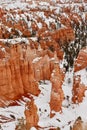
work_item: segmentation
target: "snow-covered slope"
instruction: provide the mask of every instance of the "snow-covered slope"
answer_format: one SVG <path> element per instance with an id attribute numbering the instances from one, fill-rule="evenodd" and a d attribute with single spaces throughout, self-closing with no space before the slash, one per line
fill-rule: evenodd
<path id="1" fill-rule="evenodd" d="M 42 82 L 39 86 L 40 90 L 41 88 L 41 93 L 38 97 L 34 97 L 35 101 L 36 106 L 37 104 L 38 110 L 39 120 L 38 125 L 41 127 L 40 130 L 50 130 L 48 129 L 53 128 L 60 127 L 61 129 L 62 130 L 70 130 L 70 126 L 72 126 L 75 121 L 77 118 L 77 117 L 81 116 L 82 120 L 85 122 L 87 122 L 87 116 L 86 118 L 87 112 L 87 93 L 86 91 L 85 97 L 82 103 L 78 104 L 72 104 L 71 100 L 72 94 L 71 95 L 72 86 L 72 81 L 71 82 L 71 83 L 68 83 L 68 79 L 70 78 L 72 80 L 73 73 L 74 72 L 68 72 L 68 76 L 67 78 L 67 74 L 63 85 L 63 89 L 65 94 L 65 100 L 63 102 L 62 109 L 62 113 L 52 111 L 56 114 L 55 115 L 53 118 L 50 118 L 50 108 L 49 103 L 50 99 L 51 85 L 50 81 L 45 81 L 45 85 L 43 81 Z M 7 119 L 2 119 L 0 116 L 1 123 L 2 121 L 1 126 L 3 129 L 4 130 L 14 130 L 16 125 L 18 121 L 17 119 L 19 119 L 23 117 L 25 118 L 24 113 L 23 115 L 25 108 L 25 103 L 24 101 L 20 101 L 20 106 L 12 106 L 4 108 L 0 108 L 0 115 L 6 116 L 3 118 L 7 117 Z M 14 120 L 11 116 L 12 114 L 15 118 Z M 24 97 L 25 101 L 28 100 L 28 99 Z M 84 70 L 80 73 L 84 73 L 85 76 Z M 67 96 L 69 96 L 69 99 L 67 99 Z M 8 123 L 5 122 L 7 121 Z M 10 119 L 10 123 L 9 121 Z M 34 130 L 34 128 L 32 129 Z M 83 80 L 84 82 L 84 79 Z"/>

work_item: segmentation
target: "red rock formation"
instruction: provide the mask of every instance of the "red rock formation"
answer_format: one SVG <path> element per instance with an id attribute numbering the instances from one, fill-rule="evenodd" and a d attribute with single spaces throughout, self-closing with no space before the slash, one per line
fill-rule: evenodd
<path id="1" fill-rule="evenodd" d="M 78 75 L 74 77 L 74 81 L 72 93 L 73 94 L 72 101 L 75 103 L 79 103 L 83 101 L 84 94 L 86 89 L 86 86 L 85 85 L 81 83 L 81 79 L 80 75 Z"/>
<path id="2" fill-rule="evenodd" d="M 86 130 L 87 128 L 87 122 L 82 120 L 81 117 L 78 117 L 75 122 L 71 130 Z"/>
<path id="3" fill-rule="evenodd" d="M 0 18 L 2 18 L 4 14 L 4 11 L 1 7 L 0 9 Z"/>
<path id="4" fill-rule="evenodd" d="M 33 64 L 34 68 L 35 78 L 37 81 L 43 80 L 47 80 L 45 79 L 49 80 L 50 78 L 51 73 L 50 70 L 50 61 L 48 55 L 45 55 L 45 56 L 38 59 L 38 56 L 35 60 L 34 58 Z M 35 61 L 36 59 L 36 63 Z"/>
<path id="5" fill-rule="evenodd" d="M 3 100 L 3 98 L 7 100 L 13 99 L 17 99 L 20 96 L 27 93 L 30 93 L 37 96 L 40 92 L 39 88 L 38 87 L 38 81 L 43 80 L 50 80 L 52 71 L 53 71 L 55 64 L 54 66 L 55 61 L 57 61 L 58 60 L 56 52 L 54 53 L 49 50 L 44 50 L 40 48 L 37 49 L 39 50 L 33 49 L 31 49 L 29 45 L 19 44 L 12 45 L 8 44 L 7 45 L 9 46 L 4 45 L 1 42 L 1 54 L 0 61 L 1 59 L 0 66 L 0 82 L 0 96 Z"/>
<path id="6" fill-rule="evenodd" d="M 59 67 L 58 63 L 55 63 L 55 66 L 52 74 L 51 77 L 52 86 L 51 95 L 50 105 L 51 111 L 53 110 L 57 112 L 60 111 L 61 111 L 62 103 L 62 102 L 64 98 L 64 94 L 62 89 L 62 85 L 64 78 L 64 76 Z"/>
<path id="7" fill-rule="evenodd" d="M 33 60 L 33 62 L 34 76 L 37 81 L 44 80 L 50 80 L 52 71 L 53 71 L 55 62 L 56 61 L 58 60 L 56 52 L 55 52 L 51 54 L 51 52 L 46 50 L 43 50 L 38 52 L 37 50 L 36 54 L 39 56 L 37 57 Z"/>
<path id="8" fill-rule="evenodd" d="M 87 67 L 87 49 L 85 48 L 83 49 L 79 52 L 79 53 L 74 65 L 74 70 L 75 72 L 85 68 Z"/>
<path id="9" fill-rule="evenodd" d="M 67 28 L 71 27 L 71 22 L 69 18 L 66 18 L 66 16 L 62 15 L 60 21 L 60 22 L 66 26 Z"/>
<path id="10" fill-rule="evenodd" d="M 1 68 L 0 66 L 0 98 L 5 98 L 6 100 L 13 99 L 17 99 L 19 96 L 24 94 L 25 93 L 29 93 L 33 94 L 37 96 L 40 92 L 39 87 L 38 89 L 38 84 L 35 79 L 34 76 L 33 66 L 31 60 L 32 62 L 32 55 L 31 53 L 27 53 L 29 52 L 26 50 L 29 49 L 29 47 L 27 48 L 27 46 L 23 45 L 13 45 L 13 46 L 9 48 L 9 50 L 7 54 L 5 54 L 5 59 L 4 57 L 0 57 L 2 58 L 0 64 Z M 25 50 L 24 47 L 26 47 L 26 48 Z"/>
<path id="11" fill-rule="evenodd" d="M 66 43 L 74 40 L 75 38 L 74 32 L 73 29 L 69 28 L 63 28 L 59 30 L 57 30 L 53 33 L 50 35 L 52 35 L 52 39 L 54 39 L 56 41 L 61 43 L 62 46 L 62 44 L 66 44 Z"/>
<path id="12" fill-rule="evenodd" d="M 73 126 L 72 130 L 86 130 L 84 129 L 83 128 L 83 122 L 80 117 L 78 117 L 75 122 Z"/>
<path id="13" fill-rule="evenodd" d="M 32 100 L 26 104 L 25 116 L 26 118 L 26 130 L 28 130 L 32 127 L 36 127 L 37 129 L 39 118 L 37 113 L 37 109 L 38 111 L 36 104 L 35 106 L 34 100 Z"/>

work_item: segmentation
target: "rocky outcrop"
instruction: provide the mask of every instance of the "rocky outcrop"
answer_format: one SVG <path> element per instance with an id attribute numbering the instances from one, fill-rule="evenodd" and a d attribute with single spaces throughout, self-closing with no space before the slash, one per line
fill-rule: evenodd
<path id="1" fill-rule="evenodd" d="M 38 57 L 40 58 L 36 57 L 38 58 L 34 59 L 33 63 L 34 71 L 35 79 L 38 81 L 43 80 L 47 80 L 45 79 L 49 80 L 50 78 L 51 73 L 50 66 L 50 60 L 48 55 L 43 56 L 45 57 Z M 38 61 L 35 61 L 36 60 Z"/>
<path id="2" fill-rule="evenodd" d="M 75 122 L 72 128 L 70 129 L 73 130 L 86 130 L 87 128 L 87 122 L 83 121 L 82 121 L 81 117 L 78 117 Z"/>
<path id="3" fill-rule="evenodd" d="M 25 94 L 26 93 L 30 93 L 37 96 L 40 92 L 39 88 L 38 87 L 38 83 L 35 79 L 34 76 L 34 72 L 32 62 L 31 63 L 33 56 L 32 57 L 31 53 L 28 52 L 30 48 L 28 46 L 22 45 L 14 45 L 9 48 L 8 47 L 8 51 L 7 53 L 5 49 L 5 52 L 2 52 L 5 54 L 5 58 L 0 59 L 1 60 L 0 63 L 0 98 L 4 98 L 8 100 L 9 99 L 16 99 L 21 95 Z M 26 49 L 23 48 L 27 47 L 26 48 Z"/>
<path id="4" fill-rule="evenodd" d="M 38 87 L 38 81 L 43 80 L 50 80 L 52 71 L 53 71 L 55 65 L 54 65 L 56 60 L 58 60 L 58 58 L 56 53 L 57 52 L 53 53 L 49 50 L 44 50 L 39 47 L 38 50 L 34 49 L 31 49 L 31 45 L 19 44 L 12 45 L 8 44 L 7 45 L 1 44 L 1 48 L 0 65 L 0 98 L 4 100 L 9 100 L 14 99 L 12 100 L 19 98 L 21 95 L 29 93 L 34 95 L 37 96 L 40 92 L 39 88 Z"/>
<path id="5" fill-rule="evenodd" d="M 38 123 L 39 119 L 37 112 L 38 110 L 36 105 L 35 104 L 33 98 L 31 101 L 26 104 L 26 108 L 24 114 L 25 112 L 26 122 L 26 130 L 28 130 L 32 127 L 38 128 L 36 127 L 38 127 Z"/>
<path id="6" fill-rule="evenodd" d="M 83 69 L 87 67 L 87 59 L 86 61 L 87 57 L 87 49 L 85 48 L 83 49 L 79 52 L 79 53 L 74 65 L 74 70 L 75 72 Z"/>
<path id="7" fill-rule="evenodd" d="M 53 110 L 57 112 L 60 111 L 61 111 L 62 103 L 62 102 L 64 99 L 64 94 L 62 88 L 63 81 L 64 79 L 64 75 L 59 66 L 58 62 L 56 62 L 54 66 L 54 68 L 53 72 L 51 76 L 52 87 L 51 94 L 50 106 L 51 112 Z"/>
<path id="8" fill-rule="evenodd" d="M 84 84 L 81 83 L 81 79 L 80 75 L 78 75 L 74 77 L 74 80 L 72 93 L 73 95 L 72 94 L 72 99 L 73 103 L 81 103 L 83 100 L 84 95 L 85 97 L 85 91 L 87 88 Z"/>
<path id="9" fill-rule="evenodd" d="M 75 38 L 74 32 L 72 28 L 63 28 L 58 30 L 57 30 L 53 33 L 52 34 L 52 38 L 57 42 L 60 44 L 61 44 L 61 46 L 64 44 L 70 43 L 69 42 L 74 40 Z"/>
<path id="10" fill-rule="evenodd" d="M 44 80 L 50 80 L 52 71 L 53 71 L 54 67 L 55 61 L 58 60 L 57 53 L 56 52 L 52 53 L 51 51 L 47 50 L 38 50 L 40 51 L 36 51 L 37 58 L 36 56 L 35 60 L 34 58 L 32 62 L 33 64 L 34 74 L 35 78 L 37 81 Z"/>

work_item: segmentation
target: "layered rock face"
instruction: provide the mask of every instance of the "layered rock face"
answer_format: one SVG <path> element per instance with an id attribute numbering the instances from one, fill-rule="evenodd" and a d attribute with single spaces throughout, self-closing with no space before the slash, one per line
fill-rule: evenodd
<path id="1" fill-rule="evenodd" d="M 48 55 L 46 55 L 42 58 L 41 56 L 40 59 L 36 58 L 33 62 L 34 71 L 35 79 L 38 81 L 43 80 L 47 80 L 45 79 L 49 80 L 50 78 L 51 73 L 50 66 L 50 59 Z M 36 60 L 38 61 L 35 61 Z"/>
<path id="2" fill-rule="evenodd" d="M 58 60 L 56 52 L 54 53 L 50 53 L 52 52 L 44 50 L 40 49 L 36 50 L 37 49 L 31 49 L 30 45 L 20 44 L 11 45 L 10 47 L 7 46 L 2 44 L 1 47 L 1 48 L 0 67 L 0 87 L 0 98 L 3 99 L 9 100 L 10 99 L 16 99 L 20 96 L 27 93 L 30 93 L 37 96 L 40 92 L 39 88 L 38 87 L 38 81 L 43 80 L 50 80 L 51 75 L 52 71 L 54 68 L 54 64 L 56 60 Z"/>
<path id="3" fill-rule="evenodd" d="M 14 45 L 9 48 L 8 47 L 8 52 L 6 52 L 6 49 L 4 53 L 5 53 L 5 58 L 2 58 L 0 64 L 1 68 L 0 66 L 0 91 L 1 89 L 0 94 L 0 98 L 6 98 L 7 100 L 10 99 L 15 99 L 19 97 L 19 96 L 24 94 L 25 93 L 31 93 L 35 95 L 37 95 L 41 92 L 40 91 L 38 87 L 38 84 L 34 77 L 34 73 L 33 66 L 31 62 L 32 58 L 32 57 L 33 56 L 26 52 L 29 51 L 28 47 L 27 45 L 25 50 L 25 46 L 18 45 Z M 29 55 L 30 57 L 27 56 Z"/>

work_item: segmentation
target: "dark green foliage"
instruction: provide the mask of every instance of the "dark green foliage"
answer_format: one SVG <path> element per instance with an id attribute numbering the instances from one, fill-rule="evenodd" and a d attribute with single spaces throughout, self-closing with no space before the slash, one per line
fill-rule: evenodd
<path id="1" fill-rule="evenodd" d="M 62 47 L 65 53 L 64 59 L 65 58 L 67 62 L 67 64 L 64 64 L 64 66 L 66 69 L 67 70 L 70 68 L 68 67 L 73 67 L 74 61 L 77 57 L 80 50 L 87 45 L 87 26 L 86 22 L 82 22 L 82 23 L 78 25 L 79 24 L 73 24 L 73 28 L 75 32 L 75 41 L 72 43 L 67 43 Z"/>

